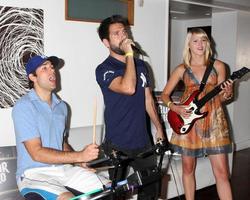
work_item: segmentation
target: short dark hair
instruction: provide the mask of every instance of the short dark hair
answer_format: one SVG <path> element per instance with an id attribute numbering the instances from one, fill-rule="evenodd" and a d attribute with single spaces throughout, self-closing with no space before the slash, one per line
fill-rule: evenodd
<path id="1" fill-rule="evenodd" d="M 29 89 L 35 88 L 34 87 L 34 82 L 30 80 L 30 79 L 28 75 L 28 79 Z M 32 75 L 37 76 L 36 71 L 33 72 L 29 74 L 34 74 Z"/>
<path id="2" fill-rule="evenodd" d="M 111 24 L 119 23 L 123 24 L 126 29 L 129 25 L 128 20 L 122 16 L 120 15 L 112 15 L 112 16 L 107 18 L 102 21 L 98 29 L 99 38 L 102 40 L 105 39 L 109 40 L 109 28 Z"/>

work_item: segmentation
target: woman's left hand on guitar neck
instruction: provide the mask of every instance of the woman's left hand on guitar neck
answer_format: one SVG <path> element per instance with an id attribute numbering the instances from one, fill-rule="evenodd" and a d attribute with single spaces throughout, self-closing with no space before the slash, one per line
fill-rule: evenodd
<path id="1" fill-rule="evenodd" d="M 229 79 L 230 80 L 228 80 L 221 84 L 221 88 L 222 90 L 220 94 L 221 94 L 221 100 L 224 101 L 231 99 L 233 96 L 233 81 Z"/>

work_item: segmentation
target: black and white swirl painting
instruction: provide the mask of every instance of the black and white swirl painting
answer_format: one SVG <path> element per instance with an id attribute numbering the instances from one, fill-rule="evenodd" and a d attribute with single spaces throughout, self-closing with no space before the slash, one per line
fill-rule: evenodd
<path id="1" fill-rule="evenodd" d="M 39 9 L 8 7 L 0 6 L 0 108 L 7 108 L 13 106 L 18 99 L 28 91 L 28 80 L 25 71 L 25 65 L 28 59 L 33 55 L 43 54 L 43 37 L 44 33 L 43 22 L 43 10 Z"/>

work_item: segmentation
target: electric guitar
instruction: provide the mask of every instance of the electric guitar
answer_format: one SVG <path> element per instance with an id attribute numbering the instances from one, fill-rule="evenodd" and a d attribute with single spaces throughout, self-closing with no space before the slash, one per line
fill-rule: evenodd
<path id="1" fill-rule="evenodd" d="M 198 98 L 200 91 L 198 90 L 194 91 L 187 99 L 182 105 L 186 105 L 188 110 L 192 113 L 191 114 L 189 118 L 184 118 L 175 112 L 171 110 L 169 110 L 168 115 L 168 121 L 173 130 L 178 134 L 186 134 L 189 132 L 193 125 L 195 121 L 206 116 L 208 112 L 201 113 L 200 110 L 205 104 L 208 101 L 218 94 L 222 89 L 221 88 L 221 84 L 217 86 L 213 89 L 213 90 L 206 94 L 205 96 L 198 100 Z M 246 73 L 250 72 L 250 68 L 244 67 L 239 70 L 234 72 L 233 73 L 228 80 L 230 79 L 232 80 L 239 79 L 245 75 Z"/>

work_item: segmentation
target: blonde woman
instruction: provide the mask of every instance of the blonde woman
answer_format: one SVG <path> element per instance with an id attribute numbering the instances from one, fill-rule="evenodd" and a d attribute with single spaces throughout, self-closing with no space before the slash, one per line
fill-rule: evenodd
<path id="1" fill-rule="evenodd" d="M 227 153 L 231 152 L 232 150 L 228 127 L 222 107 L 222 103 L 233 97 L 233 91 L 232 82 L 231 80 L 221 84 L 222 91 L 210 100 L 201 108 L 201 112 L 207 111 L 209 115 L 196 121 L 188 134 L 182 135 L 175 133 L 174 132 L 170 141 L 174 150 L 182 155 L 182 166 L 183 172 L 182 176 L 186 200 L 195 200 L 195 195 L 196 183 L 195 179 L 196 157 L 208 156 L 212 167 L 216 182 L 217 190 L 220 200 L 232 200 L 232 194 L 229 179 L 229 172 L 227 158 Z M 206 69 L 211 62 L 212 52 L 209 39 L 206 33 L 201 28 L 193 28 L 187 33 L 183 55 L 183 63 L 177 66 L 171 75 L 162 93 L 162 101 L 173 111 L 184 118 L 188 118 L 190 116 L 190 112 L 187 108 L 187 106 L 181 105 L 194 91 L 199 90 L 200 84 Z M 205 86 L 198 98 L 202 97 L 218 85 L 225 81 L 226 77 L 226 71 L 224 63 L 218 60 L 215 60 L 211 71 L 209 75 Z M 180 104 L 174 104 L 171 100 L 170 96 L 180 80 L 183 81 L 185 88 L 184 92 L 180 99 Z"/>

